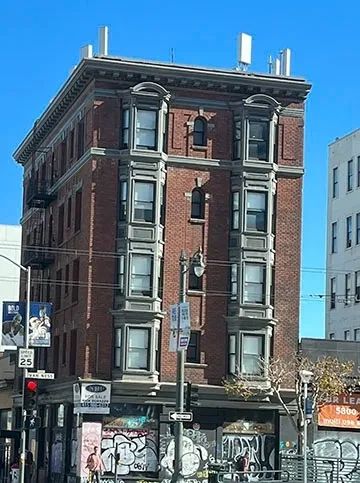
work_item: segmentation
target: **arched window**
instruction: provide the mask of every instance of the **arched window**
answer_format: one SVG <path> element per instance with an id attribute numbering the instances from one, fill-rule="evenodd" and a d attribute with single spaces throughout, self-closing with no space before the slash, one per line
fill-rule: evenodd
<path id="1" fill-rule="evenodd" d="M 203 191 L 200 189 L 196 188 L 192 191 L 191 208 L 191 218 L 194 219 L 204 219 L 205 197 Z"/>
<path id="2" fill-rule="evenodd" d="M 193 139 L 193 144 L 197 146 L 206 146 L 207 144 L 206 123 L 206 122 L 203 118 L 199 117 L 197 118 L 196 118 L 194 122 Z"/>

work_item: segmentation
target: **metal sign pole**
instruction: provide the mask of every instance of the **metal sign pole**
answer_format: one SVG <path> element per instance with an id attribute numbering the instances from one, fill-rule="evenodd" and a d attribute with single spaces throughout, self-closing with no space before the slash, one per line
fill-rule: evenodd
<path id="1" fill-rule="evenodd" d="M 20 477 L 20 483 L 25 483 L 26 461 L 26 444 L 27 432 L 25 427 L 26 421 L 26 410 L 24 409 L 25 391 L 25 383 L 27 371 L 27 367 L 23 369 L 22 394 L 22 420 L 21 443 L 21 462 L 20 466 L 21 470 Z M 29 339 L 30 307 L 31 287 L 31 268 L 29 265 L 26 270 L 27 270 L 27 280 L 26 303 L 26 315 L 24 339 L 24 345 L 25 349 L 28 349 Z"/>
<path id="2" fill-rule="evenodd" d="M 181 473 L 182 468 L 183 436 L 183 421 L 176 421 L 174 426 L 175 440 L 175 459 L 174 464 L 173 483 L 182 481 L 183 479 Z M 185 350 L 179 350 L 178 346 L 177 359 L 177 368 L 176 391 L 176 410 L 180 413 L 182 413 L 184 409 L 184 383 L 185 361 Z M 184 250 L 181 254 L 179 262 L 180 266 L 180 281 L 179 302 L 182 303 L 186 301 L 186 288 L 187 258 Z M 178 338 L 180 333 L 180 321 L 181 317 L 178 317 Z"/>

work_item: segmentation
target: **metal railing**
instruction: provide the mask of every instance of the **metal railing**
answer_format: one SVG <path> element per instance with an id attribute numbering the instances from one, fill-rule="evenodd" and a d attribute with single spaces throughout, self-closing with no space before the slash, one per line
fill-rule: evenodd
<path id="1" fill-rule="evenodd" d="M 334 458 L 323 456 L 309 456 L 307 457 L 308 463 L 308 483 L 360 483 L 360 460 L 347 458 Z M 281 468 L 289 474 L 289 481 L 294 482 L 303 482 L 303 457 L 296 455 L 281 455 Z"/>

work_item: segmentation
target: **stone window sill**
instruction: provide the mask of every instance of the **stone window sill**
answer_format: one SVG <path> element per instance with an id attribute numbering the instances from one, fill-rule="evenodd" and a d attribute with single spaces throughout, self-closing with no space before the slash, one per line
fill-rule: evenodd
<path id="1" fill-rule="evenodd" d="M 199 363 L 195 363 L 185 362 L 185 368 L 202 369 L 204 369 L 208 367 L 208 364 Z"/>
<path id="2" fill-rule="evenodd" d="M 189 220 L 190 223 L 195 224 L 205 224 L 206 220 L 205 219 L 201 219 L 191 218 Z"/>

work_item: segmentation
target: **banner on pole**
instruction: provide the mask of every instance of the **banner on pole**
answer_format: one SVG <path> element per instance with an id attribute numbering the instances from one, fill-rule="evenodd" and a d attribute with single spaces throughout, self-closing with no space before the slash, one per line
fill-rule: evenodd
<path id="1" fill-rule="evenodd" d="M 17 350 L 17 348 L 24 346 L 25 329 L 26 319 L 26 302 L 22 301 L 14 302 L 3 302 L 3 311 L 0 323 L 1 343 L 0 341 L 1 350 Z M 30 307 L 29 340 L 29 347 L 50 347 L 51 343 L 51 326 L 52 304 L 40 302 L 31 302 Z"/>

